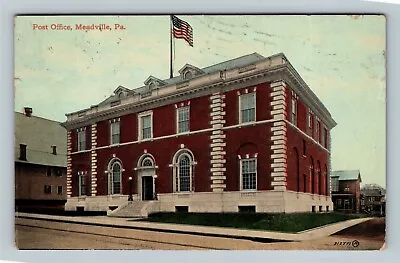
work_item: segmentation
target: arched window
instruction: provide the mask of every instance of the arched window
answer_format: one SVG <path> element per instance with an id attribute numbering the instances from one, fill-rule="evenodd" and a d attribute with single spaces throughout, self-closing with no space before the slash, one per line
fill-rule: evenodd
<path id="1" fill-rule="evenodd" d="M 154 166 L 153 163 L 152 159 L 148 157 L 147 157 L 143 159 L 142 164 L 141 166 L 144 167 L 152 167 Z"/>
<path id="2" fill-rule="evenodd" d="M 329 195 L 330 194 L 329 191 L 329 186 L 330 184 L 329 179 L 330 177 L 328 175 L 328 170 L 326 164 L 325 166 L 325 195 Z"/>
<path id="3" fill-rule="evenodd" d="M 112 195 L 117 194 L 121 194 L 121 182 L 122 172 L 123 170 L 122 165 L 119 159 L 113 158 L 110 162 L 108 166 L 108 193 Z"/>
<path id="4" fill-rule="evenodd" d="M 314 170 L 314 161 L 312 157 L 311 158 L 310 174 L 311 180 L 311 193 L 314 194 L 315 192 L 315 188 L 314 173 L 315 173 Z"/>
<path id="5" fill-rule="evenodd" d="M 184 73 L 184 79 L 187 80 L 191 79 L 193 76 L 192 72 L 190 71 L 188 71 Z"/>
<path id="6" fill-rule="evenodd" d="M 175 153 L 173 167 L 174 165 L 174 192 L 187 192 L 194 191 L 194 166 L 195 162 L 194 161 L 193 154 L 189 150 L 183 149 Z"/>
<path id="7" fill-rule="evenodd" d="M 111 190 L 112 188 L 112 193 L 110 194 L 120 194 L 121 187 L 121 166 L 119 162 L 115 162 L 112 167 L 112 185 Z"/>
<path id="8" fill-rule="evenodd" d="M 297 148 L 294 148 L 295 155 L 296 161 L 296 174 L 297 188 L 297 192 L 300 192 L 300 167 L 299 154 Z"/>
<path id="9" fill-rule="evenodd" d="M 320 162 L 318 159 L 317 163 L 318 167 L 317 166 L 318 172 L 317 170 L 318 175 L 318 179 L 317 177 L 318 183 L 317 181 L 318 185 L 318 194 L 321 195 L 322 193 L 322 183 L 321 168 Z"/>

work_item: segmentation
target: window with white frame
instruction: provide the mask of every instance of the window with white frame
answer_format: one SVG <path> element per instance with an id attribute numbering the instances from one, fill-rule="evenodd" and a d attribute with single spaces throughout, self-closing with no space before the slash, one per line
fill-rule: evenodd
<path id="1" fill-rule="evenodd" d="M 194 177 L 194 165 L 195 163 L 192 154 L 188 151 L 184 150 L 177 153 L 174 159 L 174 187 L 176 192 L 187 192 L 194 191 L 193 183 Z"/>
<path id="2" fill-rule="evenodd" d="M 240 160 L 241 186 L 241 190 L 256 190 L 257 188 L 257 161 L 254 157 L 253 159 L 244 159 Z"/>
<path id="3" fill-rule="evenodd" d="M 297 100 L 295 96 L 292 96 L 291 103 L 291 110 L 292 108 L 291 115 L 291 122 L 295 125 L 297 126 Z"/>
<path id="4" fill-rule="evenodd" d="M 190 160 L 188 156 L 186 155 L 184 155 L 180 157 L 179 162 L 179 172 L 178 170 L 179 176 L 179 191 L 181 192 L 190 191 L 190 185 L 191 169 Z"/>
<path id="5" fill-rule="evenodd" d="M 120 194 L 121 186 L 121 166 L 119 162 L 114 162 L 112 166 L 111 173 L 111 194 Z"/>
<path id="6" fill-rule="evenodd" d="M 78 151 L 81 151 L 86 150 L 86 136 L 85 132 L 87 131 L 83 130 L 79 130 L 77 133 L 77 140 L 78 146 L 77 144 Z"/>
<path id="7" fill-rule="evenodd" d="M 120 142 L 120 122 L 118 121 L 114 121 L 116 122 L 112 122 L 110 127 L 111 131 L 110 142 L 112 144 L 119 144 Z"/>
<path id="8" fill-rule="evenodd" d="M 240 117 L 240 123 L 244 123 L 253 122 L 256 120 L 256 100 L 255 93 L 250 93 L 248 94 L 241 95 L 239 96 L 240 104 L 240 113 L 239 111 Z"/>
<path id="9" fill-rule="evenodd" d="M 185 106 L 187 107 L 183 107 L 177 108 L 177 133 L 182 133 L 191 131 L 190 130 L 189 126 L 190 120 L 190 115 L 189 106 Z"/>
<path id="10" fill-rule="evenodd" d="M 317 120 L 316 125 L 316 138 L 317 142 L 320 142 L 320 131 L 321 133 L 320 126 L 320 122 L 321 121 Z"/>
<path id="11" fill-rule="evenodd" d="M 323 147 L 326 147 L 326 142 L 325 137 L 326 135 L 325 130 L 327 129 L 323 128 L 321 132 L 321 142 Z"/>
<path id="12" fill-rule="evenodd" d="M 79 194 L 77 195 L 82 196 L 86 195 L 86 178 L 85 174 L 80 174 L 78 175 L 79 179 Z"/>
<path id="13" fill-rule="evenodd" d="M 142 167 L 152 167 L 154 166 L 153 163 L 152 159 L 149 157 L 145 157 L 147 158 L 144 158 L 141 164 Z"/>
<path id="14" fill-rule="evenodd" d="M 313 121 L 314 123 L 313 117 L 314 119 L 313 113 L 310 111 L 308 115 L 308 124 L 309 136 L 310 134 L 313 138 Z"/>
<path id="15" fill-rule="evenodd" d="M 138 115 L 139 131 L 138 135 L 139 138 L 137 139 L 142 140 L 151 139 L 153 136 L 152 114 L 151 112 L 149 113 L 143 113 Z"/>

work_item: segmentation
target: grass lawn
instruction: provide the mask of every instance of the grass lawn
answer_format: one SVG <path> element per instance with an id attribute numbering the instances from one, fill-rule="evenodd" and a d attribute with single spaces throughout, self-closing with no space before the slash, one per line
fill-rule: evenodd
<path id="1" fill-rule="evenodd" d="M 148 218 L 142 221 L 184 224 L 207 226 L 230 227 L 243 229 L 264 230 L 284 232 L 294 233 L 332 223 L 362 217 L 359 215 L 355 215 L 336 213 L 302 213 L 280 214 L 243 213 L 186 213 L 182 212 L 172 213 L 167 213 L 163 212 L 159 213 L 150 214 Z"/>

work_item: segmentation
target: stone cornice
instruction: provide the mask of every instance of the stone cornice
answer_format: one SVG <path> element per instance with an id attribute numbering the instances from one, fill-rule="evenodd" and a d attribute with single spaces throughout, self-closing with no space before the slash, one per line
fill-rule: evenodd
<path id="1" fill-rule="evenodd" d="M 283 53 L 252 64 L 248 71 L 240 71 L 240 68 L 232 69 L 225 73 L 224 78 L 220 77 L 220 73 L 217 72 L 198 77 L 210 83 L 198 82 L 195 84 L 181 87 L 177 84 L 165 88 L 171 88 L 171 92 L 164 94 L 158 95 L 158 91 L 149 97 L 138 100 L 133 100 L 129 103 L 123 101 L 116 106 L 98 110 L 98 106 L 94 106 L 88 109 L 79 111 L 72 114 L 66 114 L 75 118 L 61 124 L 68 129 L 72 129 L 96 123 L 100 121 L 128 114 L 135 113 L 151 109 L 176 103 L 182 100 L 191 99 L 209 95 L 216 92 L 224 92 L 237 89 L 277 80 L 284 80 L 297 93 L 307 106 L 311 108 L 321 119 L 326 124 L 329 130 L 336 125 L 329 112 L 296 71 L 285 58 Z"/>
<path id="2" fill-rule="evenodd" d="M 279 65 L 256 73 L 250 72 L 246 74 L 239 74 L 236 78 L 232 78 L 226 81 L 221 79 L 208 85 L 178 89 L 173 93 L 147 99 L 129 104 L 124 104 L 116 106 L 100 112 L 93 113 L 89 115 L 83 116 L 73 121 L 68 121 L 62 124 L 62 125 L 68 129 L 72 129 L 83 126 L 90 125 L 94 123 L 127 114 L 140 112 L 146 110 L 162 106 L 173 104 L 182 101 L 180 100 L 191 99 L 206 96 L 219 91 L 227 91 L 246 87 L 263 83 L 276 79 L 281 79 L 282 75 L 281 73 L 285 66 Z"/>
<path id="3" fill-rule="evenodd" d="M 316 113 L 319 118 L 326 124 L 329 130 L 336 126 L 337 123 L 332 118 L 330 113 L 314 93 L 308 86 L 301 77 L 295 70 L 291 65 L 287 65 L 286 68 L 287 69 L 284 75 L 284 79 L 289 85 L 289 87 L 293 89 L 300 97 L 303 102 Z"/>

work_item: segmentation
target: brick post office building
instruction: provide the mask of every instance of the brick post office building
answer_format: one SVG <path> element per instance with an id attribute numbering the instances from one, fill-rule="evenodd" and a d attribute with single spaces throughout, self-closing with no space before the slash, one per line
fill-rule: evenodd
<path id="1" fill-rule="evenodd" d="M 330 131 L 336 124 L 327 109 L 311 90 L 282 53 L 268 57 L 254 53 L 204 68 L 187 64 L 179 70 L 180 75 L 173 78 L 162 80 L 150 75 L 144 82 L 144 86 L 134 89 L 119 86 L 109 98 L 95 106 L 69 114 L 64 125 L 68 129 L 67 198 L 66 210 L 125 210 L 145 215 L 151 212 L 185 210 L 191 212 L 234 212 L 245 210 L 266 212 L 328 211 L 332 209 L 330 194 Z"/>

